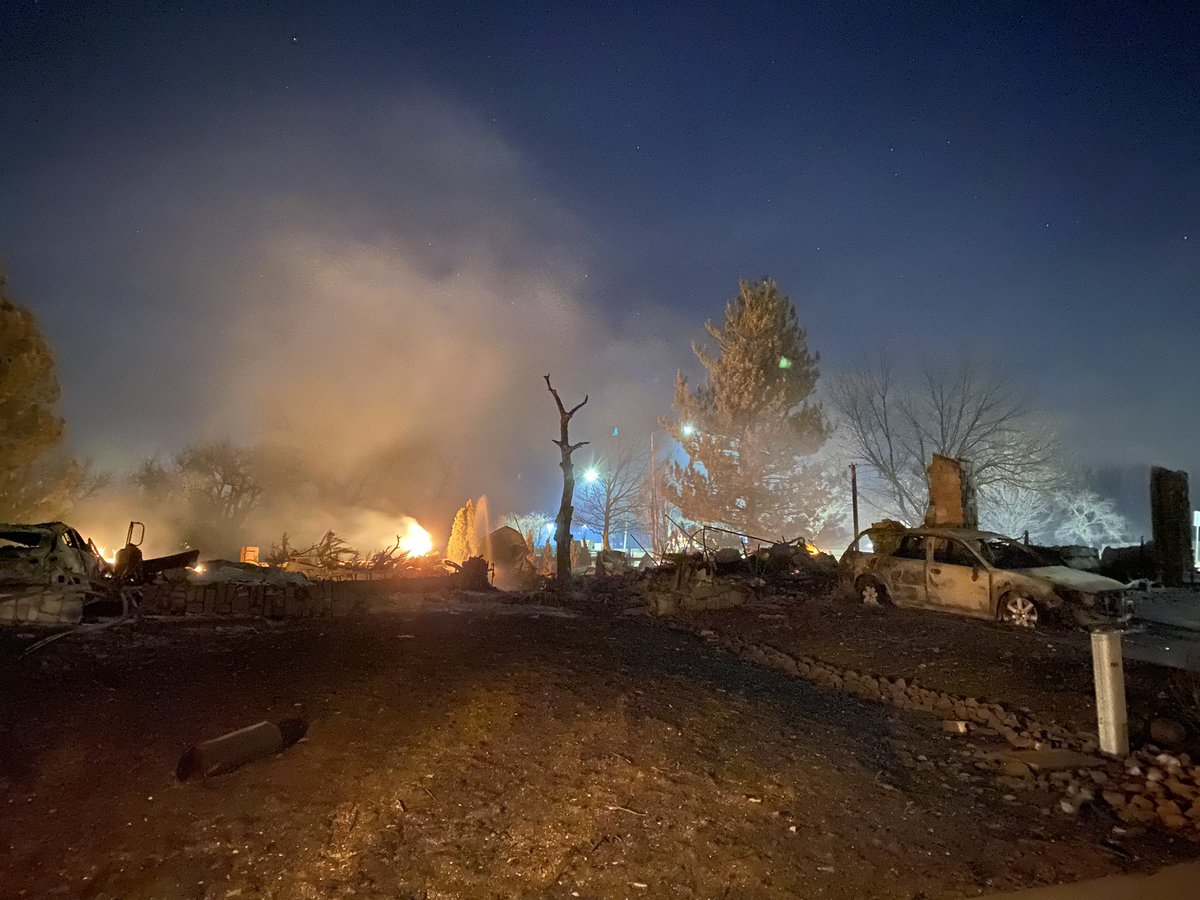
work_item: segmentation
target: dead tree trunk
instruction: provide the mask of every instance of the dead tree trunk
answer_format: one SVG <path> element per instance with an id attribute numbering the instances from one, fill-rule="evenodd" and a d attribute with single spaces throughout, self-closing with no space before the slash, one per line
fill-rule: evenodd
<path id="1" fill-rule="evenodd" d="M 552 387 L 549 374 L 544 376 L 547 386 L 555 401 L 560 417 L 560 438 L 552 441 L 560 448 L 564 483 L 560 506 L 556 519 L 556 579 L 559 585 L 564 587 L 569 583 L 571 572 L 571 524 L 573 513 L 574 475 L 571 457 L 573 452 L 588 443 L 586 441 L 574 444 L 569 441 L 569 424 L 573 415 L 588 402 L 588 397 L 569 410 L 565 408 L 557 391 Z"/>

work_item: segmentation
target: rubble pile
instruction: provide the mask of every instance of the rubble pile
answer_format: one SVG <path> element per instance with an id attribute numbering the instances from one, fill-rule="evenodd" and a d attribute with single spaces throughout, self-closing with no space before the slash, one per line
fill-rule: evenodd
<path id="1" fill-rule="evenodd" d="M 1115 810 L 1123 821 L 1133 824 L 1150 824 L 1157 820 L 1170 829 L 1200 828 L 1200 765 L 1194 765 L 1187 754 L 1172 755 L 1150 744 L 1133 752 L 1125 762 L 1122 778 L 1106 778 L 1100 785 L 1102 800 Z"/>
<path id="2" fill-rule="evenodd" d="M 999 704 L 928 689 L 903 677 L 891 678 L 839 667 L 807 656 L 794 657 L 767 644 L 758 644 L 705 629 L 695 630 L 682 623 L 672 626 L 697 633 L 703 639 L 759 665 L 777 669 L 827 687 L 902 709 L 941 716 L 946 733 L 968 735 L 973 739 L 960 751 L 961 760 L 931 761 L 923 757 L 904 759 L 907 764 L 938 769 L 953 779 L 976 786 L 989 780 L 1011 791 L 1039 791 L 1057 796 L 1058 811 L 1072 815 L 1089 802 L 1106 805 L 1123 823 L 1138 826 L 1158 825 L 1200 841 L 1200 767 L 1185 753 L 1174 755 L 1151 743 L 1136 750 L 1124 761 L 1095 757 L 1099 745 L 1095 733 L 1075 731 L 1036 720 L 1028 708 L 1013 711 Z"/>
<path id="3" fill-rule="evenodd" d="M 657 616 L 671 616 L 682 613 L 735 607 L 754 599 L 769 597 L 794 599 L 816 595 L 831 585 L 837 577 L 837 562 L 826 554 L 809 552 L 803 546 L 781 543 L 746 555 L 734 548 L 723 548 L 710 553 L 697 552 L 668 554 L 661 565 L 634 569 L 615 560 L 607 559 L 597 566 L 597 574 L 588 591 L 628 601 Z"/>

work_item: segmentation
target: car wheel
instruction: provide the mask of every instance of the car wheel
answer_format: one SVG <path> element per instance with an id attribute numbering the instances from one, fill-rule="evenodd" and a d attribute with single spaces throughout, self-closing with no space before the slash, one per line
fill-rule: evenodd
<path id="1" fill-rule="evenodd" d="M 874 606 L 882 605 L 888 601 L 886 590 L 879 582 L 871 578 L 863 578 L 858 581 L 858 596 L 863 605 Z"/>
<path id="2" fill-rule="evenodd" d="M 999 616 L 1002 622 L 1018 627 L 1035 628 L 1039 623 L 1039 609 L 1036 603 L 1028 597 L 1019 593 L 1010 593 L 1003 596 L 1000 601 Z"/>

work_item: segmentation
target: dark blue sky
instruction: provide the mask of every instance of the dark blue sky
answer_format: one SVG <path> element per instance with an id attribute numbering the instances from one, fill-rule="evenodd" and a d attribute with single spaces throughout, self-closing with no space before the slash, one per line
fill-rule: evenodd
<path id="1" fill-rule="evenodd" d="M 773 275 L 797 303 L 828 371 L 886 354 L 898 359 L 977 354 L 1012 370 L 1073 433 L 1084 462 L 1158 462 L 1200 470 L 1200 32 L 1195 7 L 1182 4 L 933 3 L 889 4 L 16 3 L 7 0 L 0 22 L 0 238 L 14 295 L 37 310 L 58 349 L 75 441 L 105 459 L 185 440 L 191 424 L 167 398 L 184 398 L 208 416 L 210 392 L 225 390 L 203 341 L 229 339 L 217 326 L 240 306 L 229 294 L 266 279 L 258 258 L 263 233 L 284 227 L 346 242 L 402 245 L 428 272 L 459 273 L 465 255 L 492 268 L 555 272 L 600 333 L 662 339 L 655 362 L 665 373 L 688 363 L 687 328 L 718 315 L 740 276 Z M 99 415 L 96 404 L 119 397 L 142 414 Z M 655 370 L 662 408 L 669 406 L 668 377 Z"/>

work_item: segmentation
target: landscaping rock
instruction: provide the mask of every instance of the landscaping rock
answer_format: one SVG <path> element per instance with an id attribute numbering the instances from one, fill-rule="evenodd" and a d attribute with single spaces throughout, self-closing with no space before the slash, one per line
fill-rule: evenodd
<path id="1" fill-rule="evenodd" d="M 1033 771 L 1030 766 L 1023 762 L 1009 757 L 1002 759 L 1000 771 L 1005 777 L 1013 778 L 1028 779 L 1032 777 Z"/>
<path id="2" fill-rule="evenodd" d="M 1105 761 L 1101 759 L 1064 748 L 1058 749 L 1028 750 L 1011 751 L 1010 756 L 1027 764 L 1032 768 L 1039 771 L 1053 771 L 1073 769 L 1088 769 L 1105 765 Z"/>
<path id="3" fill-rule="evenodd" d="M 1176 748 L 1182 745 L 1187 737 L 1187 729 L 1180 723 L 1172 719 L 1159 717 L 1150 721 L 1148 731 L 1151 740 L 1168 748 Z"/>

